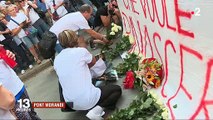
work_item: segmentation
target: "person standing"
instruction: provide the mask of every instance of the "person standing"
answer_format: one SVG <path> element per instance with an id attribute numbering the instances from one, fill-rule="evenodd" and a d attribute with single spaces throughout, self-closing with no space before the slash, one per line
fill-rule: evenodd
<path id="1" fill-rule="evenodd" d="M 8 90 L 12 92 L 12 93 L 15 97 L 16 102 L 15 103 L 15 107 L 12 109 L 18 119 L 23 120 L 40 120 L 40 119 L 37 115 L 37 114 L 34 110 L 31 105 L 31 102 L 25 87 L 23 83 L 13 70 L 6 62 L 6 61 L 1 58 L 3 57 L 0 57 L 0 81 L 4 87 Z M 28 107 L 26 110 L 22 107 L 21 109 L 18 101 L 21 100 L 23 100 L 26 99 L 27 103 L 26 103 Z M 6 50 L 6 56 L 8 56 L 10 58 L 15 60 L 15 54 L 14 54 L 8 50 Z M 0 53 L 4 54 L 1 50 Z"/>
<path id="2" fill-rule="evenodd" d="M 36 62 L 39 64 L 41 63 L 41 59 L 40 61 L 38 53 L 36 49 L 38 49 L 38 43 L 39 41 L 36 36 L 30 36 L 32 37 L 27 36 L 24 30 L 23 31 L 23 27 L 29 25 L 31 21 L 29 20 L 25 14 L 21 12 L 17 13 L 14 7 L 15 6 L 8 6 L 7 10 L 9 15 L 11 16 L 11 20 L 9 22 L 5 21 L 6 26 L 11 30 L 13 36 L 17 36 L 22 40 L 29 50 L 33 56 Z"/>
<path id="3" fill-rule="evenodd" d="M 39 39 L 41 39 L 44 32 L 49 30 L 49 26 L 45 23 L 43 19 L 39 17 L 38 13 L 35 12 L 37 11 L 33 10 L 38 8 L 37 5 L 30 1 L 20 0 L 16 1 L 19 2 L 16 4 L 20 4 L 20 6 L 24 11 L 25 15 L 28 17 L 31 22 L 30 24 L 35 27 L 38 31 L 38 35 L 37 33 Z"/>
<path id="4" fill-rule="evenodd" d="M 45 0 L 45 3 L 48 11 L 53 21 L 53 25 L 54 23 L 55 22 L 62 17 L 68 13 L 68 12 L 64 6 L 64 2 L 65 4 L 64 0 Z M 55 17 L 56 19 L 56 14 L 57 15 L 58 15 L 56 20 Z"/>
<path id="5" fill-rule="evenodd" d="M 12 40 L 13 38 L 10 33 L 11 33 L 11 32 L 3 22 L 4 20 L 7 21 L 4 19 L 2 14 L 0 14 L 0 22 L 1 20 L 0 25 L 0 43 L 4 45 L 4 47 L 12 51 L 13 51 L 20 56 L 16 61 L 17 61 L 20 69 L 21 69 L 21 73 L 24 74 L 25 72 L 25 70 L 23 70 L 27 67 L 23 65 L 25 64 L 23 63 L 26 63 L 29 68 L 32 68 L 33 67 L 31 63 L 27 57 L 25 53 L 21 47 L 16 45 L 16 43 Z"/>

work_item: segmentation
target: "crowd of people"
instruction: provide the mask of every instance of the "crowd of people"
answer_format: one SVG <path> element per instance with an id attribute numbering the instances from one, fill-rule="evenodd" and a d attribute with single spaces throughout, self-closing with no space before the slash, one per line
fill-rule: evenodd
<path id="1" fill-rule="evenodd" d="M 40 119 L 34 110 L 31 106 L 26 110 L 20 109 L 19 100 L 27 99 L 30 106 L 31 102 L 23 83 L 17 75 L 19 73 L 24 74 L 27 68 L 33 68 L 34 61 L 39 65 L 42 61 L 42 57 L 39 52 L 38 44 L 42 39 L 43 34 L 47 31 L 54 33 L 58 39 L 55 48 L 58 54 L 55 59 L 54 64 L 54 68 L 59 79 L 59 82 L 63 90 L 63 95 L 66 102 L 75 102 L 74 106 L 72 106 L 74 110 L 89 110 L 87 117 L 91 119 L 101 119 L 101 117 L 104 113 L 103 108 L 115 109 L 116 103 L 121 95 L 121 89 L 119 85 L 95 86 L 92 82 L 92 78 L 91 69 L 94 69 L 96 65 L 100 63 L 101 60 L 94 57 L 87 49 L 87 43 L 82 36 L 78 35 L 78 30 L 82 30 L 89 34 L 94 39 L 91 43 L 111 44 L 109 40 L 106 39 L 106 35 L 101 34 L 94 30 L 94 28 L 100 26 L 109 27 L 111 22 L 114 22 L 118 24 L 122 21 L 116 0 L 107 1 L 109 0 L 36 0 L 32 1 L 24 0 L 17 0 L 13 1 L 1 1 L 0 6 L 0 46 L 7 50 L 5 54 L 8 58 L 15 60 L 17 64 L 16 68 L 11 68 L 0 53 L 0 118 L 21 119 Z M 97 108 L 99 112 L 98 115 L 95 115 L 95 109 L 97 113 Z M 72 70 L 74 74 L 69 74 Z M 104 62 L 101 62 L 105 67 Z"/>

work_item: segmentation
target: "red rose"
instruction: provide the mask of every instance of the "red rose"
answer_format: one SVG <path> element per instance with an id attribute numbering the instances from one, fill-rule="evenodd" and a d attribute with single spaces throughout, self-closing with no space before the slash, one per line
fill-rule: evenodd
<path id="1" fill-rule="evenodd" d="M 126 77 L 124 83 L 124 87 L 125 89 L 129 89 L 130 87 L 130 89 L 134 88 L 134 79 L 135 81 L 134 73 L 132 71 L 128 71 L 127 73 L 126 71 Z"/>

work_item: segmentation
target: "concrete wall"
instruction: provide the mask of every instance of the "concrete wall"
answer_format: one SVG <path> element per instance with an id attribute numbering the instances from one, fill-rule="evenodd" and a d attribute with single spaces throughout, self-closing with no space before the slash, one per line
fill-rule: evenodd
<path id="1" fill-rule="evenodd" d="M 123 23 L 124 33 L 131 33 L 134 37 L 136 41 L 131 50 L 132 51 L 138 51 L 147 57 L 154 57 L 163 63 L 165 73 L 165 77 L 161 86 L 157 91 L 168 108 L 170 113 L 170 118 L 175 119 L 200 119 L 198 118 L 207 119 L 213 119 L 213 46 L 213 0 L 117 0 L 122 15 Z M 177 109 L 172 107 L 177 104 Z"/>

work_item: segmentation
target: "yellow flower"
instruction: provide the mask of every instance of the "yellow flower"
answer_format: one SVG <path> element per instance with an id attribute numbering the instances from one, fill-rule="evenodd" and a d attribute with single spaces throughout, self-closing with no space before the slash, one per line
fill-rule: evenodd
<path id="1" fill-rule="evenodd" d="M 133 36 L 129 36 L 129 40 L 130 44 L 134 44 L 135 42 L 135 40 Z"/>
<path id="2" fill-rule="evenodd" d="M 110 32 L 110 35 L 115 35 L 115 32 Z"/>
<path id="3" fill-rule="evenodd" d="M 151 70 L 154 72 L 156 72 L 156 64 L 155 63 L 151 66 Z"/>
<path id="4" fill-rule="evenodd" d="M 148 71 L 145 75 L 145 77 L 148 83 L 153 84 L 153 80 L 155 79 L 154 74 L 153 76 L 152 72 Z"/>

